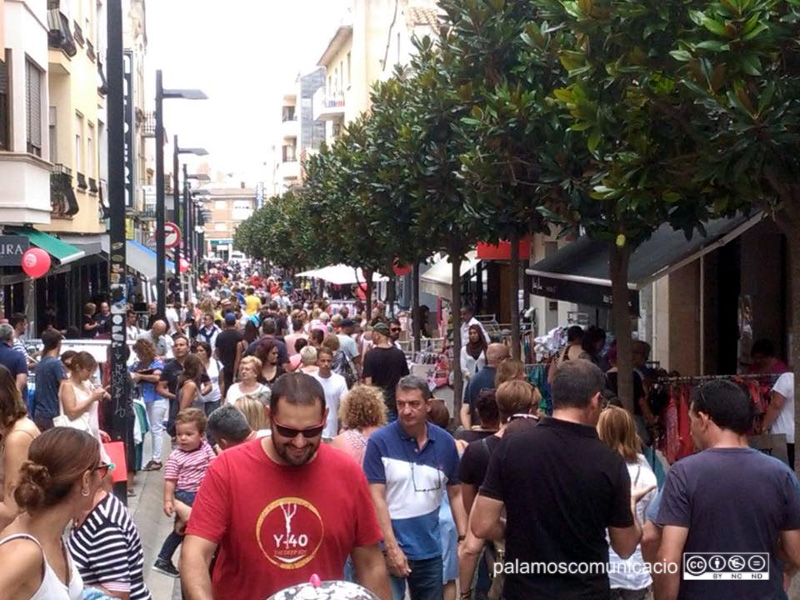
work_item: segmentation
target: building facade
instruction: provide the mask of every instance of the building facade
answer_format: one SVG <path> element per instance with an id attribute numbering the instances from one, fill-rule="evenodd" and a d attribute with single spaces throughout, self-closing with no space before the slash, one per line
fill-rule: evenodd
<path id="1" fill-rule="evenodd" d="M 205 229 L 204 236 L 205 244 L 204 253 L 209 256 L 215 256 L 224 260 L 229 260 L 233 252 L 233 237 L 239 224 L 251 216 L 256 206 L 256 190 L 252 188 L 246 188 L 242 183 L 240 187 L 206 187 L 199 190 L 198 197 L 202 199 L 202 209 L 205 215 Z"/>

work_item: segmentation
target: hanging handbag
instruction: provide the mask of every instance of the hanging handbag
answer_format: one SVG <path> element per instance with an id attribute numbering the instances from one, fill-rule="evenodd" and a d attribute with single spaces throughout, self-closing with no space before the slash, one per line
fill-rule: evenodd
<path id="1" fill-rule="evenodd" d="M 68 427 L 80 430 L 93 435 L 93 433 L 90 422 L 89 411 L 88 409 L 82 413 L 79 417 L 73 420 L 64 413 L 62 401 L 59 398 L 59 416 L 53 418 L 53 423 L 54 427 Z"/>

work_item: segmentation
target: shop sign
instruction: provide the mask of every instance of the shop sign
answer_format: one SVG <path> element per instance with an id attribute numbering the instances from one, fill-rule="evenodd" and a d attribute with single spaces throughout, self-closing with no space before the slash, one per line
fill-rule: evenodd
<path id="1" fill-rule="evenodd" d="M 0 266 L 21 266 L 22 255 L 30 248 L 30 242 L 27 237 L 18 235 L 0 235 Z"/>

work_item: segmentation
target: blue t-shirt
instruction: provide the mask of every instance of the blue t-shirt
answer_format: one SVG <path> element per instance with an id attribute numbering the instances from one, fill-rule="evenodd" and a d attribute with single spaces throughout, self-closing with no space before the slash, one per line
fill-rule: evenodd
<path id="1" fill-rule="evenodd" d="M 64 366 L 59 357 L 47 356 L 36 366 L 35 375 L 36 384 L 35 388 L 33 413 L 34 417 L 51 418 L 59 415 L 59 390 L 61 382 L 67 378 Z"/>
<path id="2" fill-rule="evenodd" d="M 0 364 L 6 367 L 9 371 L 14 379 L 20 374 L 28 374 L 27 362 L 23 354 L 8 344 L 0 342 Z M 22 397 L 27 399 L 27 386 L 22 391 Z"/>
<path id="3" fill-rule="evenodd" d="M 444 429 L 432 424 L 427 424 L 428 441 L 420 451 L 415 440 L 406 434 L 398 420 L 370 435 L 364 459 L 364 470 L 369 483 L 381 483 L 386 485 L 386 499 L 394 533 L 400 547 L 410 560 L 424 560 L 442 555 L 441 540 L 439 528 L 439 512 L 443 494 L 447 493 L 446 486 L 459 483 L 457 469 L 459 459 L 454 440 Z"/>
<path id="4" fill-rule="evenodd" d="M 162 399 L 162 397 L 156 393 L 156 384 L 151 382 L 141 381 L 139 384 L 142 394 L 142 398 L 146 405 L 156 400 Z M 162 371 L 164 368 L 164 362 L 158 359 L 155 359 L 146 367 L 138 363 L 129 367 L 130 372 L 148 370 L 153 370 Z"/>
<path id="5" fill-rule="evenodd" d="M 719 598 L 748 600 L 759 598 L 780 599 L 786 597 L 782 587 L 782 565 L 773 552 L 781 531 L 800 529 L 800 485 L 795 475 L 785 464 L 754 449 L 737 447 L 709 449 L 681 460 L 671 468 L 663 489 L 660 508 L 655 523 L 660 526 L 677 526 L 689 529 L 683 553 L 769 553 L 769 579 L 759 580 L 682 580 L 679 593 L 680 600 Z"/>
<path id="6" fill-rule="evenodd" d="M 476 417 L 475 405 L 480 392 L 484 389 L 495 389 L 495 381 L 496 367 L 485 366 L 473 376 L 466 389 L 465 398 L 470 407 L 470 413 L 474 421 Z"/>

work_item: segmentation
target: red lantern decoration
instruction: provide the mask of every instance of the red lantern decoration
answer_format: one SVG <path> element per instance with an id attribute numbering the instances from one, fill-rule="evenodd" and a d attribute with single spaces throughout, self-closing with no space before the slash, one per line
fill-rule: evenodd
<path id="1" fill-rule="evenodd" d="M 22 268 L 24 272 L 32 278 L 36 279 L 46 274 L 51 266 L 51 258 L 49 254 L 40 248 L 31 248 L 22 255 Z"/>

